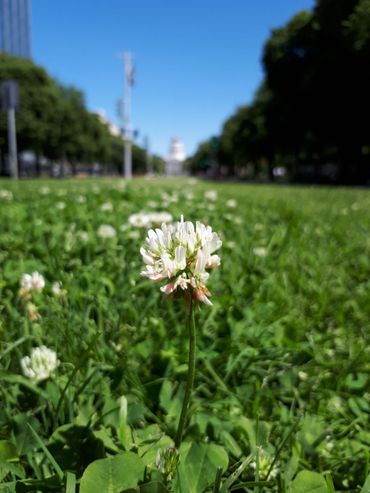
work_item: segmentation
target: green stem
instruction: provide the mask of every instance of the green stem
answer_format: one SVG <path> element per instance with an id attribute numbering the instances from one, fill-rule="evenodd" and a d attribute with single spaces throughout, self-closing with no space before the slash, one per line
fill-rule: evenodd
<path id="1" fill-rule="evenodd" d="M 188 367 L 187 379 L 185 393 L 181 413 L 177 431 L 175 441 L 176 448 L 179 449 L 180 445 L 181 445 L 184 428 L 186 423 L 187 413 L 189 406 L 191 394 L 194 382 L 195 370 L 196 335 L 193 300 L 191 298 L 187 321 L 187 326 L 189 337 L 189 344 Z"/>

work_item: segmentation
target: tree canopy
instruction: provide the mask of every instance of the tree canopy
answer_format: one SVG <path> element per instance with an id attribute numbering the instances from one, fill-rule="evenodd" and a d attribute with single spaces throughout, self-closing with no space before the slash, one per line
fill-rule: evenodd
<path id="1" fill-rule="evenodd" d="M 73 87 L 66 86 L 56 81 L 41 67 L 28 60 L 0 53 L 0 80 L 14 80 L 18 82 L 20 105 L 16 116 L 18 152 L 33 151 L 36 155 L 54 161 L 69 163 L 74 171 L 78 163 L 89 164 L 97 163 L 107 166 L 111 169 L 119 171 L 122 167 L 123 145 L 122 137 L 111 134 L 108 125 L 95 114 L 87 110 L 84 95 L 81 91 Z M 138 146 L 133 145 L 133 170 L 138 173 L 145 172 L 146 159 L 144 151 Z M 0 113 L 0 149 L 3 153 L 7 153 L 7 125 L 5 112 Z M 154 164 L 159 167 L 161 161 L 157 158 Z"/>
<path id="2" fill-rule="evenodd" d="M 370 52 L 370 0 L 317 0 L 315 8 L 311 11 L 298 12 L 286 25 L 273 30 L 263 48 L 262 59 L 265 77 L 251 104 L 239 108 L 225 123 L 220 136 L 221 148 L 219 153 L 220 167 L 232 174 L 252 163 L 257 169 L 264 165 L 273 179 L 273 167 L 283 165 L 291 168 L 293 177 L 299 178 L 299 164 L 308 164 L 315 167 L 315 179 L 324 179 L 323 170 L 328 163 L 336 166 L 336 174 L 330 178 L 345 183 L 367 183 L 370 179 L 370 134 L 367 122 L 370 108 L 370 72 L 367 68 Z"/>

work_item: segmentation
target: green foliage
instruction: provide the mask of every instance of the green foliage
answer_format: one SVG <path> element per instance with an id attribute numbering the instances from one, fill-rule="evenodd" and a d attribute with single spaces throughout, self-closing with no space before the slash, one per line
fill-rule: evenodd
<path id="1" fill-rule="evenodd" d="M 124 452 L 118 455 L 104 459 L 98 460 L 90 464 L 85 471 L 81 479 L 80 489 L 80 493 L 120 493 L 125 490 L 136 487 L 143 478 L 144 474 L 144 465 L 141 459 L 135 454 L 131 452 Z"/>
<path id="2" fill-rule="evenodd" d="M 274 493 L 290 490 L 314 472 L 330 487 L 329 472 L 336 493 L 362 491 L 368 474 L 369 368 L 368 315 L 370 311 L 369 196 L 367 190 L 211 184 L 219 196 L 212 202 L 205 194 L 211 185 L 192 180 L 86 180 L 0 182 L 0 402 L 0 491 L 51 491 L 77 493 L 83 476 L 100 464 L 111 465 L 111 460 L 129 453 L 142 464 L 134 491 L 148 493 L 204 487 L 204 492 L 253 491 L 256 487 Z M 214 307 L 203 307 L 196 313 L 198 334 L 195 388 L 179 459 L 173 447 L 183 395 L 187 363 L 187 336 L 184 322 L 186 310 L 179 300 L 164 297 L 158 286 L 141 277 L 142 262 L 139 252 L 147 231 L 129 224 L 129 216 L 140 211 L 160 211 L 164 208 L 176 218 L 204 221 L 222 236 L 221 267 L 213 272 L 209 282 Z M 35 384 L 21 373 L 20 359 L 42 344 L 56 351 L 60 364 L 49 378 Z M 40 272 L 45 277 L 46 287 L 26 301 L 19 294 L 19 283 L 24 273 Z M 97 234 L 104 223 L 114 227 L 116 234 L 110 239 Z M 32 301 L 39 316 L 31 317 L 27 303 Z M 55 295 L 52 284 L 60 281 L 63 292 Z"/>
<path id="3" fill-rule="evenodd" d="M 297 179 L 367 184 L 370 180 L 369 135 L 366 124 L 370 108 L 369 86 L 370 82 L 367 67 L 370 51 L 370 0 L 317 0 L 314 10 L 300 12 L 293 16 L 284 26 L 274 29 L 264 45 L 262 57 L 265 77 L 252 102 L 238 109 L 225 123 L 220 136 L 221 150 L 218 156 L 218 173 L 257 178 L 267 176 L 274 180 L 273 166 L 283 166 L 290 169 L 290 176 Z M 205 150 L 202 144 L 191 161 L 193 171 L 203 171 L 203 159 L 199 159 Z M 311 176 L 305 176 L 303 170 L 306 165 L 311 171 Z"/>
<path id="4" fill-rule="evenodd" d="M 289 493 L 327 493 L 327 488 L 326 483 L 323 477 L 319 474 L 314 472 L 308 471 L 301 471 L 296 477 L 294 481 L 293 481 L 289 490 Z"/>
<path id="5" fill-rule="evenodd" d="M 17 137 L 18 151 L 33 150 L 38 159 L 43 156 L 53 161 L 69 162 L 74 173 L 78 163 L 89 164 L 99 163 L 108 166 L 113 170 L 120 171 L 122 167 L 123 151 L 123 140 L 118 136 L 112 135 L 107 124 L 96 115 L 87 110 L 83 93 L 76 88 L 64 86 L 52 79 L 43 68 L 34 64 L 30 61 L 22 58 L 12 57 L 2 53 L 0 57 L 0 80 L 12 79 L 19 83 L 20 91 L 20 106 L 16 115 Z M 146 168 L 146 160 L 144 152 L 140 147 L 133 145 L 133 168 L 135 173 L 144 173 Z M 7 128 L 5 112 L 0 113 L 0 148 L 4 151 L 7 147 Z M 158 168 L 162 162 L 159 158 L 155 158 L 155 167 Z"/>
<path id="6" fill-rule="evenodd" d="M 228 463 L 228 457 L 224 449 L 218 445 L 192 442 L 194 443 L 184 443 L 180 451 L 180 463 L 177 474 L 177 481 L 176 490 L 179 493 L 195 493 L 203 491 L 208 487 L 213 485 L 219 467 L 223 472 L 227 469 Z"/>

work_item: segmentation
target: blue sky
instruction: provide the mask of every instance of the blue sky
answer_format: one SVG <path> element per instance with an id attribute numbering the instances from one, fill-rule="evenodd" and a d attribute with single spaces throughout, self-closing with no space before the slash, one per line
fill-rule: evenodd
<path id="1" fill-rule="evenodd" d="M 123 72 L 122 63 L 117 56 L 120 51 L 134 52 L 137 81 L 132 93 L 132 121 L 139 134 L 137 142 L 141 145 L 145 134 L 149 137 L 151 151 L 166 156 L 171 136 L 183 139 L 187 154 L 193 153 L 200 142 L 220 132 L 223 123 L 237 107 L 250 101 L 263 76 L 261 61 L 262 46 L 272 29 L 280 26 L 299 10 L 312 8 L 315 0 L 32 0 L 32 49 L 34 61 L 42 65 L 55 77 L 65 84 L 73 85 L 84 91 L 89 110 L 104 109 L 111 120 L 117 123 L 116 102 L 123 92 Z"/>

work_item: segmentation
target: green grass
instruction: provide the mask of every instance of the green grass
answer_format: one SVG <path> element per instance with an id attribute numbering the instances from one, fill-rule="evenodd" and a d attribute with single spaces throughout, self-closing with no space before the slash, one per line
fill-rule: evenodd
<path id="1" fill-rule="evenodd" d="M 203 491 L 274 491 L 300 493 L 300 483 L 319 482 L 317 491 L 360 492 L 369 472 L 370 357 L 369 344 L 370 288 L 370 194 L 367 190 L 222 184 L 177 180 L 135 180 L 128 184 L 113 180 L 0 182 L 0 190 L 12 191 L 12 198 L 0 193 L 0 479 L 0 491 L 78 491 L 79 479 L 92 461 L 129 451 L 141 456 L 147 468 L 139 492 L 170 491 L 202 493 L 190 485 L 202 453 L 206 460 L 199 467 Z M 161 294 L 159 286 L 139 276 L 143 266 L 139 251 L 147 231 L 128 225 L 128 216 L 139 211 L 169 211 L 175 219 L 207 222 L 222 238 L 221 267 L 212 272 L 208 285 L 212 294 L 213 307 L 202 306 L 197 314 L 198 340 L 196 383 L 181 461 L 176 480 L 156 467 L 156 450 L 164 450 L 175 436 L 186 376 L 187 342 L 184 304 Z M 35 385 L 21 374 L 20 359 L 41 344 L 55 350 L 61 363 L 51 378 Z M 46 287 L 31 299 L 41 316 L 33 322 L 27 315 L 26 303 L 18 294 L 21 275 L 38 271 L 45 277 Z M 96 233 L 101 224 L 113 225 L 118 235 L 102 239 Z M 68 293 L 60 297 L 53 295 L 51 285 L 57 280 Z M 204 191 L 212 189 L 219 193 L 215 202 L 205 199 Z M 100 205 L 110 201 L 114 211 L 103 211 Z M 227 199 L 236 199 L 237 208 L 227 207 Z"/>

